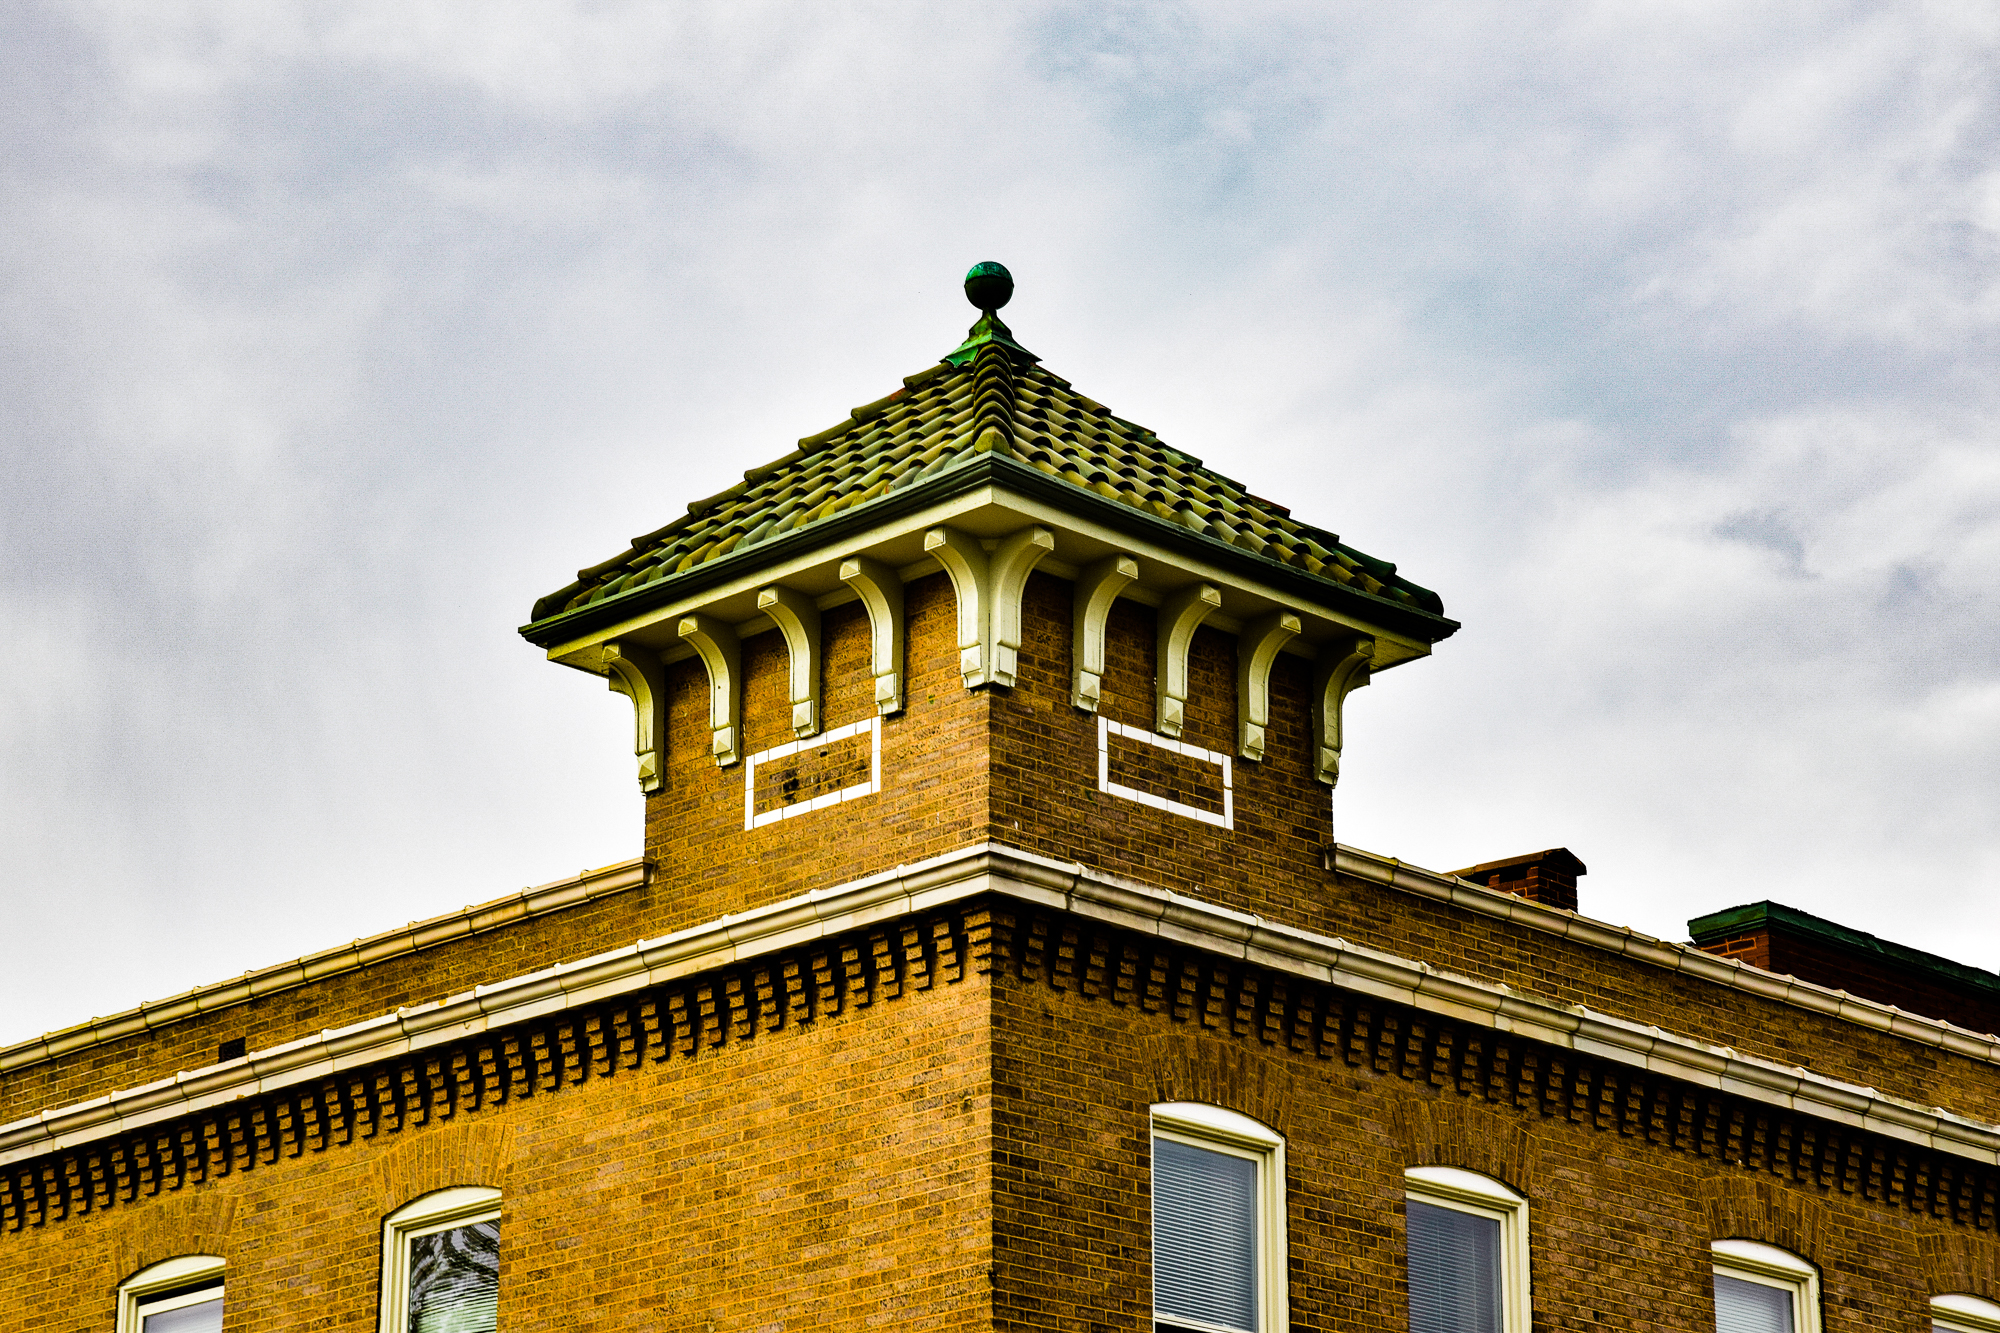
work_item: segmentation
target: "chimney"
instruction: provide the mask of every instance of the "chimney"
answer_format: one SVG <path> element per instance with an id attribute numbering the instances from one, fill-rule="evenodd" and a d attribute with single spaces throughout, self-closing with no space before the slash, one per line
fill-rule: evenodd
<path id="1" fill-rule="evenodd" d="M 1575 911 L 1578 904 L 1577 878 L 1587 872 L 1586 865 L 1566 848 L 1554 848 L 1487 863 L 1452 872 L 1458 877 L 1551 907 Z"/>

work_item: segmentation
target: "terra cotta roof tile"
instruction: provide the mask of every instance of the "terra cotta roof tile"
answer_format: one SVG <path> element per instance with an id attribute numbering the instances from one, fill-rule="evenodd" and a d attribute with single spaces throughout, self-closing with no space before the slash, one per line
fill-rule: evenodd
<path id="1" fill-rule="evenodd" d="M 532 620 L 539 622 L 651 585 L 667 583 L 703 564 L 869 504 L 990 450 L 1000 450 L 1054 478 L 1183 526 L 1204 538 L 1269 558 L 1319 579 L 1441 616 L 1438 595 L 1397 575 L 1394 566 L 1343 545 L 1334 534 L 1294 519 L 1285 507 L 1251 495 L 1238 483 L 1163 443 L 1152 431 L 1119 417 L 1040 365 L 994 320 L 999 337 L 973 338 L 949 359 L 908 377 L 897 391 L 854 410 L 843 422 L 799 441 L 792 453 L 746 472 L 742 482 L 688 506 L 685 515 L 633 541 L 628 551 L 580 573 L 576 582 L 536 602 Z"/>

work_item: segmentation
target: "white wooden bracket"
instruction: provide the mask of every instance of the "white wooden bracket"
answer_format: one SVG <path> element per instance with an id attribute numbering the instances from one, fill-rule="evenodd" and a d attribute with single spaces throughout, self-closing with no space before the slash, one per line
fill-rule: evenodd
<path id="1" fill-rule="evenodd" d="M 1265 732 L 1270 720 L 1269 682 L 1271 669 L 1283 645 L 1302 631 L 1300 617 L 1290 612 L 1279 610 L 1258 618 L 1244 627 L 1238 640 L 1237 689 L 1239 729 L 1239 755 L 1254 761 L 1262 761 L 1265 750 Z"/>
<path id="2" fill-rule="evenodd" d="M 967 688 L 974 688 L 986 682 L 985 643 L 988 599 L 985 594 L 988 560 L 985 552 L 976 539 L 954 529 L 939 527 L 926 532 L 924 542 L 926 552 L 937 558 L 953 584 L 957 609 L 957 637 L 960 654 L 960 671 Z"/>
<path id="3" fill-rule="evenodd" d="M 731 766 L 741 760 L 740 709 L 741 678 L 739 641 L 732 627 L 713 616 L 697 613 L 681 617 L 677 627 L 678 635 L 693 646 L 706 668 L 710 687 L 710 722 L 712 734 L 712 752 L 719 766 Z"/>
<path id="4" fill-rule="evenodd" d="M 1037 562 L 1054 547 L 1053 534 L 1046 527 L 1032 526 L 1016 532 L 1000 542 L 990 556 L 978 540 L 953 528 L 933 528 L 925 534 L 925 550 L 939 561 L 953 583 L 957 599 L 960 671 L 968 689 L 990 684 L 1012 687 L 1015 683 L 1022 628 L 1022 600 L 1028 576 Z"/>
<path id="5" fill-rule="evenodd" d="M 1108 615 L 1118 594 L 1139 576 L 1135 558 L 1119 553 L 1098 561 L 1081 572 L 1075 584 L 1073 654 L 1075 673 L 1072 697 L 1073 704 L 1082 711 L 1097 712 L 1101 698 L 1102 678 L 1106 668 L 1106 627 Z"/>
<path id="6" fill-rule="evenodd" d="M 1156 667 L 1157 731 L 1164 735 L 1177 738 L 1183 730 L 1185 704 L 1188 697 L 1188 656 L 1196 629 L 1206 617 L 1220 607 L 1220 592 L 1212 584 L 1196 583 L 1180 590 L 1165 601 L 1159 609 L 1157 623 Z"/>
<path id="7" fill-rule="evenodd" d="M 871 628 L 871 667 L 875 682 L 874 696 L 878 714 L 887 715 L 901 711 L 904 705 L 904 683 L 905 629 L 903 587 L 895 571 L 883 562 L 867 557 L 853 557 L 842 562 L 837 576 L 856 591 L 867 611 Z"/>
<path id="8" fill-rule="evenodd" d="M 1313 690 L 1314 730 L 1316 742 L 1315 779 L 1329 786 L 1337 785 L 1343 740 L 1342 712 L 1345 698 L 1349 693 L 1370 683 L 1370 666 L 1375 647 L 1373 639 L 1361 638 L 1323 646 L 1317 660 Z"/>
<path id="9" fill-rule="evenodd" d="M 644 792 L 650 794 L 662 788 L 666 762 L 666 700 L 663 668 L 656 654 L 642 646 L 613 642 L 603 645 L 601 659 L 607 670 L 610 689 L 628 697 L 634 707 L 639 784 Z"/>
<path id="10" fill-rule="evenodd" d="M 811 737 L 820 730 L 821 633 L 820 612 L 812 599 L 792 589 L 776 585 L 758 591 L 757 608 L 771 617 L 786 641 L 789 661 L 789 691 L 792 710 L 792 726 L 797 738 Z"/>

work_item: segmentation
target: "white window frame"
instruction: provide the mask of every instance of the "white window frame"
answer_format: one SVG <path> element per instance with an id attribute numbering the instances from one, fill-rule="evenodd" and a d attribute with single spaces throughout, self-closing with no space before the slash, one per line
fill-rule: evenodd
<path id="1" fill-rule="evenodd" d="M 499 1221 L 501 1216 L 501 1192 L 487 1187 L 454 1187 L 425 1195 L 399 1208 L 385 1219 L 382 1250 L 381 1333 L 406 1333 L 408 1326 L 409 1257 L 412 1239 L 474 1223 Z"/>
<path id="2" fill-rule="evenodd" d="M 1712 1273 L 1788 1291 L 1792 1296 L 1793 1333 L 1820 1333 L 1820 1289 L 1817 1269 L 1803 1258 L 1772 1245 L 1744 1239 L 1726 1239 L 1712 1242 Z"/>
<path id="3" fill-rule="evenodd" d="M 1246 1116 L 1205 1103 L 1177 1102 L 1152 1105 L 1149 1142 L 1164 1139 L 1249 1159 L 1259 1164 L 1256 1250 L 1258 1327 L 1255 1333 L 1287 1333 L 1289 1321 L 1286 1226 L 1286 1176 L 1283 1138 L 1262 1124 Z M 1170 1321 L 1174 1326 L 1197 1329 L 1215 1327 L 1215 1333 L 1232 1331 L 1176 1317 Z M 1155 1327 L 1164 1320 L 1156 1308 L 1153 1317 Z"/>
<path id="4" fill-rule="evenodd" d="M 225 1259 L 210 1255 L 187 1255 L 166 1260 L 143 1269 L 120 1285 L 117 1294 L 117 1333 L 141 1333 L 143 1317 L 140 1308 L 142 1304 L 150 1307 L 143 1313 L 151 1314 L 215 1299 L 225 1294 L 219 1282 L 225 1272 Z"/>
<path id="5" fill-rule="evenodd" d="M 1418 1166 L 1404 1172 L 1406 1199 L 1497 1221 L 1500 1225 L 1501 1295 L 1502 1333 L 1531 1333 L 1532 1315 L 1528 1200 L 1497 1180 L 1464 1169 L 1440 1166 Z"/>
<path id="6" fill-rule="evenodd" d="M 1932 1297 L 1929 1306 L 1932 1328 L 1950 1333 L 2000 1333 L 2000 1304 L 1966 1293 L 1951 1293 Z"/>

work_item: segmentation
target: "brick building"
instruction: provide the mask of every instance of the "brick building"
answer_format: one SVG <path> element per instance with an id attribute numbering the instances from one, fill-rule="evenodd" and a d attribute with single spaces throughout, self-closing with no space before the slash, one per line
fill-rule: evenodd
<path id="1" fill-rule="evenodd" d="M 1342 1330 L 1719 1329 L 1729 1333 L 2000 1327 L 2000 1038 L 1962 1026 L 1994 979 L 1902 958 L 1901 989 L 1823 947 L 1810 972 L 1757 933 L 1741 909 L 1694 946 L 1662 942 L 1576 912 L 1581 861 L 1562 848 L 1440 875 L 1330 840 L 1348 694 L 1427 654 L 1455 629 L 1435 595 L 1120 419 L 1043 368 L 1000 321 L 1005 271 L 982 265 L 967 282 L 982 319 L 949 357 L 535 604 L 528 639 L 629 698 L 646 813 L 642 857 L 0 1050 L 0 1330 L 406 1329 L 755 1329 Z"/>

